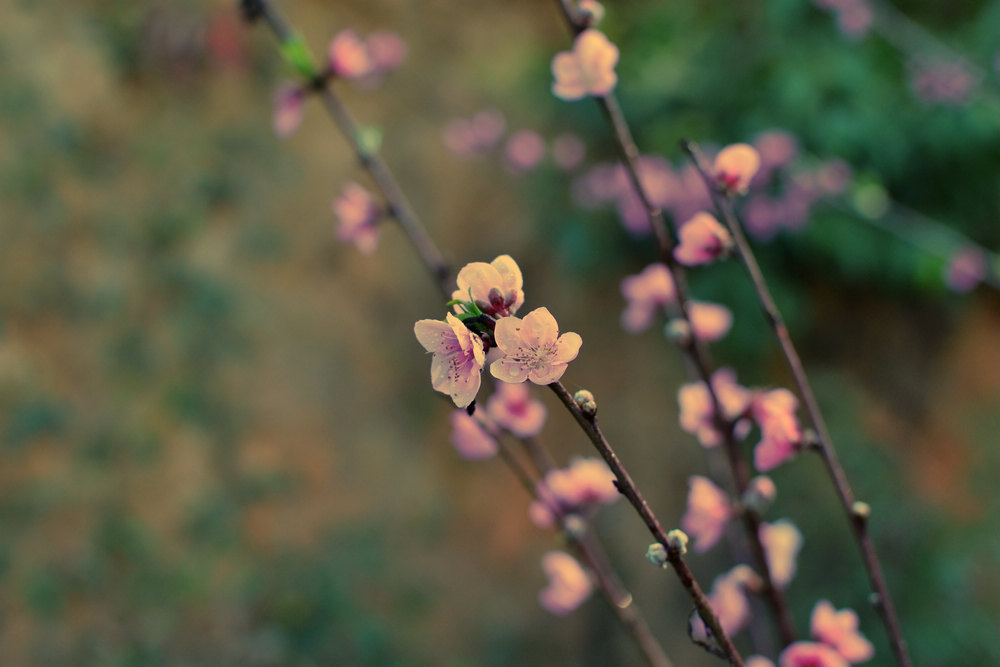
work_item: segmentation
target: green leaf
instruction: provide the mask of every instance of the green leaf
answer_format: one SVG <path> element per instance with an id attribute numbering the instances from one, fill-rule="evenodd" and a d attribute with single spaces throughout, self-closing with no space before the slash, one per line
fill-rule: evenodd
<path id="1" fill-rule="evenodd" d="M 280 50 L 282 56 L 289 65 L 301 75 L 307 79 L 312 79 L 316 77 L 318 72 L 315 62 L 307 44 L 302 36 L 296 35 L 287 40 L 281 45 Z"/>

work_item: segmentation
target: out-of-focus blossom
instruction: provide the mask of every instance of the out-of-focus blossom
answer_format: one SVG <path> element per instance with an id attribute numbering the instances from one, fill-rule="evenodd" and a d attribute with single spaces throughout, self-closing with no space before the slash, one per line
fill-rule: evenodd
<path id="1" fill-rule="evenodd" d="M 644 191 L 652 204 L 660 208 L 667 208 L 678 198 L 680 188 L 676 177 L 668 161 L 658 156 L 643 156 L 639 158 L 637 172 Z M 628 232 L 636 236 L 645 236 L 651 233 L 648 211 L 636 192 L 633 184 L 622 167 L 619 181 L 621 188 L 618 193 L 617 208 L 622 224 Z"/>
<path id="2" fill-rule="evenodd" d="M 291 136 L 300 126 L 303 116 L 305 93 L 297 84 L 287 83 L 280 87 L 274 99 L 274 111 L 272 120 L 273 128 L 277 136 L 284 138 Z"/>
<path id="3" fill-rule="evenodd" d="M 542 567 L 549 580 L 548 586 L 539 593 L 539 601 L 543 608 L 556 615 L 565 615 L 577 608 L 589 597 L 592 587 L 590 579 L 585 571 L 573 557 L 563 551 L 549 551 L 542 557 Z"/>
<path id="4" fill-rule="evenodd" d="M 666 266 L 658 263 L 649 265 L 639 274 L 628 276 L 622 280 L 621 291 L 627 302 L 626 307 L 621 317 L 622 327 L 629 332 L 634 333 L 648 329 L 656 313 L 676 298 L 675 285 Z"/>
<path id="5" fill-rule="evenodd" d="M 704 552 L 716 544 L 722 536 L 727 522 L 732 515 L 732 508 L 727 494 L 720 489 L 708 478 L 697 475 L 690 477 L 686 511 L 681 520 L 681 528 L 694 539 L 693 549 L 697 552 Z"/>
<path id="6" fill-rule="evenodd" d="M 745 588 L 748 580 L 753 574 L 746 565 L 738 565 L 728 572 L 718 577 L 714 580 L 711 592 L 707 596 L 710 604 L 717 615 L 724 631 L 730 636 L 740 631 L 748 623 L 750 616 L 750 607 L 746 595 Z"/>
<path id="7" fill-rule="evenodd" d="M 731 311 L 723 305 L 712 303 L 691 300 L 688 305 L 688 314 L 693 332 L 696 338 L 703 341 L 710 342 L 722 338 L 731 328 L 733 319 Z"/>
<path id="8" fill-rule="evenodd" d="M 755 512 L 761 516 L 773 502 L 777 495 L 777 489 L 775 484 L 769 476 L 759 475 L 751 479 L 741 499 L 743 504 L 747 510 Z"/>
<path id="9" fill-rule="evenodd" d="M 555 527 L 557 518 L 556 513 L 553 508 L 549 503 L 543 500 L 534 500 L 529 506 L 528 514 L 532 523 L 538 527 L 544 529 L 551 529 Z"/>
<path id="10" fill-rule="evenodd" d="M 724 227 L 710 213 L 700 212 L 681 226 L 679 232 L 679 243 L 673 252 L 677 261 L 688 266 L 693 266 L 710 262 L 717 259 L 728 251 L 732 244 L 732 240 L 728 230 Z"/>
<path id="11" fill-rule="evenodd" d="M 828 600 L 820 600 L 814 607 L 811 616 L 811 633 L 813 638 L 832 647 L 849 662 L 858 663 L 870 660 L 874 654 L 874 647 L 858 630 L 858 615 L 851 609 L 836 610 Z"/>
<path id="12" fill-rule="evenodd" d="M 454 410 L 451 415 L 451 442 L 459 455 L 468 460 L 477 460 L 489 458 L 495 455 L 498 450 L 498 445 L 494 437 L 487 432 L 475 417 L 469 415 L 463 410 Z"/>
<path id="13" fill-rule="evenodd" d="M 396 33 L 386 30 L 380 30 L 370 34 L 366 41 L 368 55 L 374 69 L 384 73 L 399 67 L 405 61 L 408 54 L 408 49 L 404 40 Z"/>
<path id="14" fill-rule="evenodd" d="M 568 468 L 554 469 L 547 473 L 539 486 L 539 495 L 548 505 L 557 507 L 563 512 L 577 511 L 599 504 L 610 504 L 617 501 L 620 495 L 615 483 L 615 476 L 603 460 L 594 458 L 574 458 Z"/>
<path id="15" fill-rule="evenodd" d="M 615 87 L 617 79 L 614 69 L 619 57 L 618 48 L 602 33 L 595 29 L 587 29 L 576 37 L 572 51 L 560 52 L 553 58 L 551 69 L 555 80 L 552 87 L 553 94 L 565 100 L 578 100 L 588 95 L 603 96 L 611 92 Z"/>
<path id="16" fill-rule="evenodd" d="M 541 135 L 532 130 L 524 129 L 518 131 L 511 135 L 506 144 L 505 151 L 508 165 L 516 171 L 529 171 L 538 165 L 544 156 L 545 152 L 545 143 Z"/>
<path id="17" fill-rule="evenodd" d="M 586 149 L 584 143 L 577 135 L 569 133 L 564 133 L 559 135 L 553 140 L 552 147 L 553 160 L 558 167 L 568 171 L 576 168 L 583 161 Z"/>
<path id="18" fill-rule="evenodd" d="M 982 251 L 972 246 L 966 246 L 954 254 L 946 267 L 945 280 L 948 287 L 954 291 L 962 293 L 970 291 L 976 287 L 985 277 L 988 271 L 987 261 Z"/>
<path id="19" fill-rule="evenodd" d="M 874 21 L 874 13 L 872 8 L 866 1 L 861 0 L 852 3 L 837 14 L 837 21 L 838 27 L 844 35 L 856 39 L 863 37 L 870 29 Z"/>
<path id="20" fill-rule="evenodd" d="M 738 194 L 745 193 L 751 180 L 759 168 L 760 164 L 760 157 L 756 149 L 744 142 L 727 146 L 716 157 L 713 169 L 714 177 L 719 186 L 731 193 Z"/>
<path id="21" fill-rule="evenodd" d="M 761 169 L 771 170 L 786 166 L 796 159 L 798 152 L 798 142 L 792 134 L 782 130 L 768 130 L 757 135 L 754 141 L 754 145 L 760 157 Z"/>
<path id="22" fill-rule="evenodd" d="M 911 78 L 912 86 L 917 96 L 926 103 L 958 105 L 967 101 L 976 84 L 976 76 L 960 62 L 939 62 L 914 66 Z"/>
<path id="23" fill-rule="evenodd" d="M 775 667 L 773 662 L 767 658 L 759 655 L 754 655 L 746 659 L 745 663 L 745 667 Z"/>
<path id="24" fill-rule="evenodd" d="M 363 77 L 373 72 L 374 66 L 370 56 L 367 43 L 354 31 L 349 29 L 338 32 L 331 41 L 328 48 L 328 56 L 331 69 L 337 76 L 350 79 L 355 79 Z"/>
<path id="25" fill-rule="evenodd" d="M 448 122 L 444 128 L 442 134 L 444 142 L 447 148 L 456 154 L 465 156 L 489 150 L 499 142 L 506 129 L 506 121 L 502 113 L 493 107 L 478 112 L 469 118 L 457 118 Z"/>
<path id="26" fill-rule="evenodd" d="M 761 430 L 761 439 L 754 449 L 754 462 L 757 469 L 763 473 L 780 465 L 795 455 L 802 439 L 802 433 L 795 415 L 798 404 L 796 397 L 786 389 L 777 389 L 758 393 L 752 401 L 752 414 Z"/>
<path id="27" fill-rule="evenodd" d="M 529 387 L 524 384 L 510 384 L 500 381 L 495 392 L 487 402 L 487 413 L 494 422 L 519 437 L 530 437 L 538 434 L 544 424 L 546 417 L 546 408 L 539 400 L 532 399 Z"/>
<path id="28" fill-rule="evenodd" d="M 484 346 L 482 340 L 472 332 L 454 315 L 447 313 L 445 322 L 426 319 L 415 322 L 414 331 L 417 339 L 425 349 L 433 354 L 431 366 L 431 382 L 435 390 L 450 395 L 456 406 L 462 408 L 467 406 L 474 400 L 480 386 L 482 369 L 485 362 Z"/>
<path id="29" fill-rule="evenodd" d="M 704 382 L 695 382 L 683 385 L 678 391 L 678 400 L 680 408 L 680 424 L 682 429 L 697 436 L 703 447 L 713 447 L 719 444 L 723 438 L 716 428 L 714 407 L 707 387 Z M 750 403 L 750 391 L 736 383 L 736 375 L 731 369 L 723 368 L 716 371 L 712 377 L 712 387 L 727 419 L 736 419 L 743 415 Z"/>
<path id="30" fill-rule="evenodd" d="M 524 299 L 522 274 L 516 262 L 508 255 L 500 255 L 490 263 L 475 262 L 465 265 L 459 272 L 457 278 L 457 288 L 452 295 L 453 300 L 467 301 L 471 297 L 472 301 L 485 313 L 494 317 L 505 317 L 514 314 L 523 303 Z"/>
<path id="31" fill-rule="evenodd" d="M 790 521 L 784 519 L 771 523 L 762 523 L 760 527 L 759 536 L 765 551 L 769 568 L 774 585 L 781 588 L 785 587 L 795 575 L 796 569 L 797 556 L 802 544 L 802 537 L 800 532 Z"/>
<path id="32" fill-rule="evenodd" d="M 849 667 L 849 663 L 836 651 L 830 647 L 820 643 L 805 641 L 799 641 L 791 644 L 783 650 L 779 657 L 779 667 Z"/>
<path id="33" fill-rule="evenodd" d="M 834 159 L 826 161 L 822 164 L 817 173 L 817 184 L 820 188 L 820 192 L 825 195 L 838 195 L 843 193 L 849 185 L 853 176 L 851 168 L 845 161 L 838 159 Z"/>
<path id="34" fill-rule="evenodd" d="M 342 242 L 353 243 L 363 254 L 371 254 L 376 249 L 378 241 L 378 221 L 384 214 L 367 189 L 354 182 L 350 182 L 345 185 L 343 193 L 333 201 L 332 209 L 338 220 L 337 236 Z"/>
<path id="35" fill-rule="evenodd" d="M 545 307 L 533 311 L 523 318 L 503 317 L 497 321 L 494 333 L 494 339 L 504 356 L 491 364 L 490 369 L 494 377 L 505 382 L 518 383 L 528 380 L 536 384 L 544 385 L 559 381 L 567 368 L 569 362 L 577 357 L 582 341 L 581 337 L 572 331 L 559 335 L 558 323 Z"/>
<path id="36" fill-rule="evenodd" d="M 605 9 L 601 3 L 596 0 L 579 0 L 578 5 L 577 5 L 579 9 L 588 13 L 591 17 L 590 24 L 592 27 L 597 25 L 603 20 L 605 13 Z"/>

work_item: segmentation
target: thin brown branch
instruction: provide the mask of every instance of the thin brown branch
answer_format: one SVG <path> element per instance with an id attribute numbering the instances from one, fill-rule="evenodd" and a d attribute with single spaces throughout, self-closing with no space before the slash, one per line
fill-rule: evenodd
<path id="1" fill-rule="evenodd" d="M 599 427 L 594 415 L 584 413 L 567 389 L 558 381 L 548 385 L 573 416 L 616 477 L 616 486 L 634 508 L 653 537 L 666 550 L 667 560 L 694 603 L 699 615 L 711 632 L 728 661 L 735 667 L 742 667 L 743 661 L 731 639 L 722 627 L 717 615 L 684 559 L 681 550 L 669 540 L 666 532 Z"/>
<path id="2" fill-rule="evenodd" d="M 881 566 L 868 532 L 866 513 L 858 511 L 854 494 L 842 466 L 799 355 L 792 341 L 786 325 L 769 289 L 752 249 L 734 212 L 729 196 L 719 190 L 703 163 L 700 153 L 693 143 L 684 140 L 682 147 L 702 177 L 717 212 L 730 231 L 737 251 L 754 287 L 766 319 L 773 330 L 803 402 L 804 409 L 817 435 L 818 449 L 861 551 L 866 570 L 897 661 L 901 667 L 910 667 L 911 663 L 895 609 Z"/>

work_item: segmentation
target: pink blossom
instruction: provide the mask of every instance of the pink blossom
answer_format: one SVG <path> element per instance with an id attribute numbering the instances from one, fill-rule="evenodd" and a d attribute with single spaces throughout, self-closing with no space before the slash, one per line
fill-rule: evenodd
<path id="1" fill-rule="evenodd" d="M 489 458 L 497 454 L 498 448 L 496 440 L 487 432 L 476 418 L 467 414 L 465 410 L 457 410 L 451 413 L 451 442 L 459 455 L 468 460 L 476 460 Z"/>
<path id="2" fill-rule="evenodd" d="M 382 210 L 365 188 L 354 182 L 348 182 L 341 195 L 334 200 L 332 209 L 339 221 L 337 236 L 343 242 L 354 243 L 363 254 L 371 254 L 376 249 L 378 241 L 378 221 L 382 215 Z"/>
<path id="3" fill-rule="evenodd" d="M 549 580 L 548 586 L 539 593 L 539 603 L 551 613 L 561 616 L 565 615 L 577 608 L 589 597 L 592 589 L 590 578 L 580 564 L 570 555 L 561 551 L 549 551 L 542 557 L 542 567 Z"/>
<path id="4" fill-rule="evenodd" d="M 546 502 L 542 500 L 535 500 L 530 503 L 528 511 L 529 517 L 533 524 L 542 529 L 551 529 L 555 526 L 557 518 L 556 514 L 551 506 Z"/>
<path id="5" fill-rule="evenodd" d="M 400 66 L 405 60 L 408 54 L 407 46 L 404 40 L 396 33 L 386 30 L 380 30 L 369 35 L 366 42 L 368 55 L 374 69 L 383 72 L 387 72 Z"/>
<path id="6" fill-rule="evenodd" d="M 500 255 L 490 263 L 480 262 L 469 263 L 461 269 L 457 277 L 457 289 L 451 297 L 455 300 L 468 301 L 469 297 L 485 313 L 494 317 L 505 317 L 514 314 L 523 303 L 524 299 L 522 274 L 515 261 L 508 255 Z"/>
<path id="7" fill-rule="evenodd" d="M 787 165 L 796 159 L 798 151 L 798 143 L 793 135 L 783 130 L 768 130 L 757 135 L 754 141 L 754 145 L 759 154 L 762 168 L 772 170 Z"/>
<path id="8" fill-rule="evenodd" d="M 858 616 L 853 610 L 849 609 L 836 610 L 828 600 L 820 600 L 814 607 L 811 617 L 811 634 L 817 640 L 834 648 L 846 660 L 851 663 L 865 662 L 874 656 L 874 647 L 858 630 Z"/>
<path id="9" fill-rule="evenodd" d="M 913 69 L 912 78 L 912 86 L 917 96 L 925 102 L 955 105 L 961 104 L 967 101 L 976 84 L 976 76 L 961 62 L 922 63 Z"/>
<path id="10" fill-rule="evenodd" d="M 328 46 L 328 55 L 330 67 L 336 75 L 344 78 L 353 79 L 364 77 L 372 72 L 374 68 L 367 45 L 353 30 L 343 30 L 336 34 Z"/>
<path id="11" fill-rule="evenodd" d="M 760 525 L 759 537 L 764 548 L 773 583 L 780 588 L 786 587 L 795 574 L 797 556 L 802 544 L 802 535 L 789 520 L 783 519 L 772 523 L 764 523 Z"/>
<path id="12" fill-rule="evenodd" d="M 497 144 L 506 130 L 506 121 L 502 113 L 493 107 L 478 112 L 468 119 L 462 118 L 454 119 L 447 124 L 443 131 L 443 139 L 448 149 L 459 155 L 468 155 L 488 150 Z"/>
<path id="13" fill-rule="evenodd" d="M 719 223 L 714 216 L 708 213 L 699 213 L 682 225 L 678 234 L 681 243 L 674 249 L 674 257 L 682 264 L 689 266 L 694 266 L 714 261 L 726 253 L 733 242 L 728 230 Z"/>
<path id="14" fill-rule="evenodd" d="M 505 150 L 508 164 L 516 171 L 528 171 L 537 166 L 544 156 L 545 152 L 545 142 L 536 131 L 524 129 L 516 132 L 508 139 Z"/>
<path id="15" fill-rule="evenodd" d="M 708 342 L 720 339 L 728 332 L 732 324 L 732 312 L 723 305 L 691 300 L 688 305 L 688 315 L 695 338 Z"/>
<path id="16" fill-rule="evenodd" d="M 532 399 L 528 386 L 524 384 L 510 384 L 501 381 L 497 386 L 496 392 L 489 398 L 486 409 L 489 416 L 494 422 L 519 437 L 530 437 L 539 433 L 546 419 L 546 408 L 540 401 Z"/>
<path id="17" fill-rule="evenodd" d="M 779 667 L 849 667 L 849 663 L 837 652 L 824 644 L 806 641 L 797 641 L 785 648 L 779 656 Z"/>
<path id="18" fill-rule="evenodd" d="M 616 502 L 620 495 L 615 483 L 615 476 L 603 460 L 594 458 L 574 458 L 569 467 L 549 471 L 540 485 L 539 494 L 564 511 L 568 512 L 598 504 L 610 504 Z"/>
<path id="19" fill-rule="evenodd" d="M 680 424 L 682 429 L 697 436 L 702 446 L 709 448 L 717 445 L 723 440 L 715 425 L 715 414 L 710 394 L 704 382 L 695 382 L 682 385 L 678 393 L 678 401 L 680 409 Z M 731 420 L 740 417 L 746 410 L 750 401 L 750 391 L 736 383 L 735 373 L 730 369 L 724 368 L 716 371 L 712 377 L 712 387 L 727 419 Z"/>
<path id="20" fill-rule="evenodd" d="M 484 346 L 482 340 L 472 332 L 454 315 L 447 313 L 445 322 L 427 319 L 416 322 L 414 328 L 415 335 L 422 346 L 433 355 L 431 367 L 431 380 L 433 388 L 442 393 L 449 394 L 457 407 L 463 408 L 469 405 L 475 398 L 481 383 L 481 372 L 485 362 Z"/>
<path id="21" fill-rule="evenodd" d="M 617 77 L 614 71 L 619 55 L 617 47 L 608 40 L 604 34 L 595 29 L 588 29 L 579 34 L 575 40 L 573 50 L 559 53 L 553 59 L 551 68 L 555 81 L 551 89 L 556 96 L 568 101 L 580 99 L 588 95 L 603 96 L 611 92 L 616 85 Z"/>
<path id="22" fill-rule="evenodd" d="M 754 655 L 746 659 L 745 663 L 745 667 L 775 667 L 773 662 L 767 658 L 759 655 Z"/>
<path id="23" fill-rule="evenodd" d="M 708 595 L 708 600 L 718 617 L 723 629 L 728 635 L 732 635 L 741 630 L 748 623 L 750 616 L 750 607 L 744 590 L 748 579 L 752 574 L 747 566 L 741 565 L 714 579 L 712 591 Z"/>
<path id="24" fill-rule="evenodd" d="M 658 263 L 647 266 L 640 274 L 628 276 L 622 280 L 621 291 L 627 302 L 626 308 L 622 314 L 621 321 L 623 328 L 630 333 L 636 333 L 649 327 L 656 313 L 676 298 L 674 282 L 666 266 Z"/>
<path id="25" fill-rule="evenodd" d="M 759 393 L 754 399 L 752 405 L 753 417 L 760 427 L 762 436 L 754 451 L 754 462 L 757 469 L 763 473 L 780 465 L 795 455 L 801 443 L 802 433 L 795 414 L 798 404 L 796 397 L 786 389 L 777 389 Z"/>
<path id="26" fill-rule="evenodd" d="M 697 552 L 704 552 L 716 544 L 722 536 L 727 522 L 732 514 L 732 509 L 728 496 L 709 479 L 701 476 L 692 476 L 689 480 L 689 491 L 687 499 L 687 509 L 681 520 L 681 528 L 694 539 L 693 549 Z"/>
<path id="27" fill-rule="evenodd" d="M 851 181 L 852 175 L 851 167 L 844 161 L 839 159 L 833 159 L 825 162 L 821 165 L 816 175 L 817 179 L 817 186 L 821 194 L 826 195 L 838 195 L 844 193 Z"/>
<path id="28" fill-rule="evenodd" d="M 552 147 L 553 159 L 556 165 L 560 168 L 567 171 L 574 169 L 583 161 L 585 154 L 585 146 L 582 140 L 574 134 L 564 133 L 557 136 L 553 141 Z"/>
<path id="29" fill-rule="evenodd" d="M 859 0 L 850 4 L 839 12 L 837 16 L 838 27 L 844 35 L 856 39 L 863 37 L 870 29 L 874 21 L 874 13 L 871 6 L 865 0 Z"/>
<path id="30" fill-rule="evenodd" d="M 582 340 L 578 334 L 569 332 L 559 335 L 558 323 L 545 307 L 533 311 L 523 318 L 503 317 L 498 320 L 494 332 L 494 339 L 504 356 L 491 364 L 490 369 L 495 378 L 510 383 L 519 383 L 527 380 L 540 385 L 550 384 L 559 380 L 572 360 L 578 355 Z"/>
<path id="31" fill-rule="evenodd" d="M 717 183 L 729 193 L 745 193 L 751 180 L 756 173 L 760 165 L 760 157 L 756 149 L 746 143 L 738 143 L 727 146 L 717 156 L 714 163 L 714 174 Z"/>
<path id="32" fill-rule="evenodd" d="M 988 272 L 987 262 L 983 252 L 972 246 L 966 246 L 957 251 L 951 258 L 946 269 L 945 280 L 948 287 L 956 292 L 964 293 L 972 290 L 981 282 Z"/>
<path id="33" fill-rule="evenodd" d="M 303 116 L 305 93 L 297 84 L 285 83 L 278 91 L 274 99 L 274 111 L 272 120 L 274 131 L 279 138 L 286 138 L 292 135 L 300 126 Z"/>

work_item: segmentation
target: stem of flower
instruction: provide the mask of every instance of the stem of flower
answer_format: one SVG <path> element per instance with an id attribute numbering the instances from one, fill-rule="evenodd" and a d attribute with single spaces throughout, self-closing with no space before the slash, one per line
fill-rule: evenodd
<path id="1" fill-rule="evenodd" d="M 632 505 L 652 535 L 666 549 L 667 559 L 694 603 L 699 615 L 711 631 L 729 662 L 735 667 L 742 667 L 743 661 L 731 639 L 722 627 L 718 617 L 684 559 L 681 550 L 670 544 L 665 531 L 597 424 L 596 417 L 584 413 L 565 387 L 558 381 L 548 385 L 577 421 L 616 477 L 618 489 Z"/>
<path id="2" fill-rule="evenodd" d="M 753 284 L 766 319 L 773 330 L 803 402 L 805 411 L 817 434 L 819 451 L 861 551 L 866 571 L 877 600 L 877 607 L 884 622 L 896 660 L 901 667 L 910 667 L 911 663 L 890 593 L 878 558 L 868 533 L 866 517 L 859 517 L 855 509 L 855 497 L 841 464 L 800 358 L 783 319 L 769 290 L 759 265 L 728 197 L 718 190 L 702 161 L 700 153 L 692 142 L 682 141 L 682 148 L 701 175 L 718 214 L 729 229 L 742 262 Z"/>

